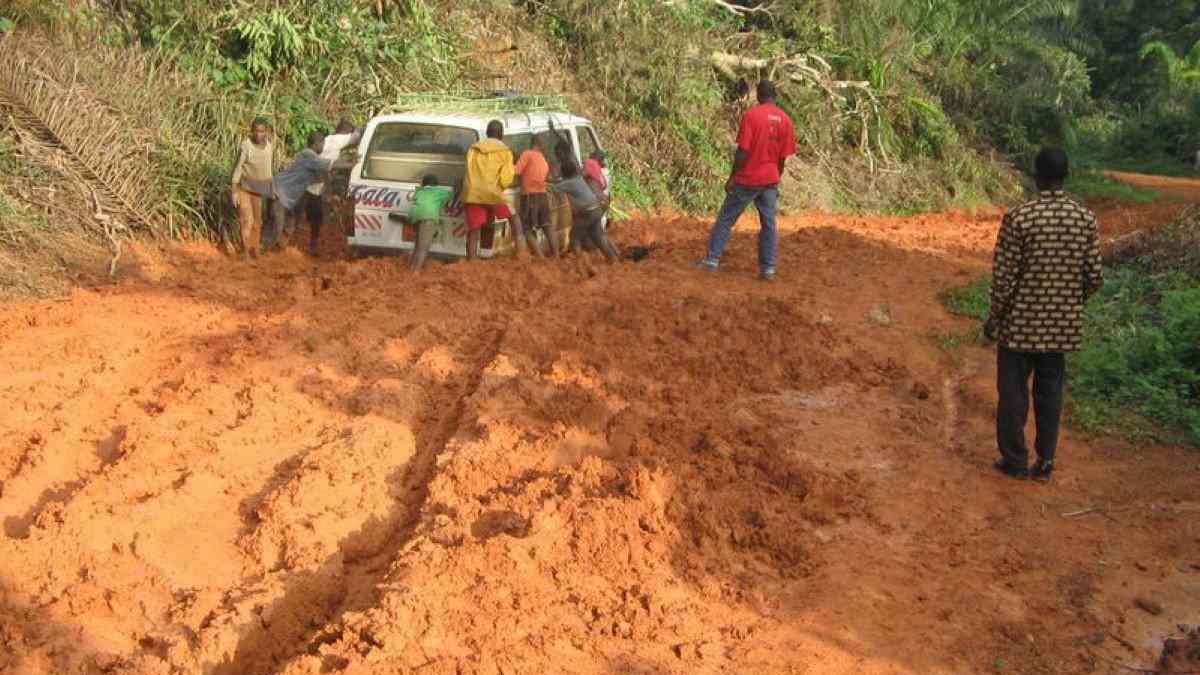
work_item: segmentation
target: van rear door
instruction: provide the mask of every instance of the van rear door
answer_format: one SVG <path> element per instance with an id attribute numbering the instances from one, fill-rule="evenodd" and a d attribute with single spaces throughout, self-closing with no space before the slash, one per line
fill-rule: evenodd
<path id="1" fill-rule="evenodd" d="M 353 246 L 372 248 L 392 248 L 410 250 L 415 246 L 416 228 L 405 220 L 414 194 L 426 175 L 434 175 L 441 185 L 453 187 L 461 181 L 465 167 L 465 154 L 479 136 L 475 129 L 459 126 L 401 121 L 380 121 L 369 124 L 364 144 L 366 149 L 351 175 L 348 195 L 355 205 Z M 439 236 L 440 247 L 448 251 L 459 247 Z M 465 253 L 465 240 L 459 244 Z"/>

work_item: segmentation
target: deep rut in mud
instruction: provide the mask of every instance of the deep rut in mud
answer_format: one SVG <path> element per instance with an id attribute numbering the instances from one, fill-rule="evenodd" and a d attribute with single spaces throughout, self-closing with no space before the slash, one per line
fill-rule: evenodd
<path id="1" fill-rule="evenodd" d="M 414 431 L 416 448 L 413 457 L 387 480 L 396 507 L 384 520 L 369 524 L 353 538 L 379 543 L 378 547 L 340 546 L 338 552 L 312 577 L 294 583 L 281 599 L 259 613 L 265 617 L 296 617 L 297 621 L 269 622 L 264 618 L 263 631 L 255 631 L 241 640 L 231 662 L 216 669 L 214 675 L 268 675 L 279 672 L 280 665 L 300 654 L 313 652 L 336 635 L 336 627 L 345 613 L 365 610 L 377 603 L 378 585 L 415 530 L 440 457 L 451 440 L 463 431 L 465 405 L 478 388 L 485 369 L 494 361 L 503 343 L 506 331 L 504 326 L 484 328 L 478 335 L 461 341 L 464 365 L 453 377 L 430 390 L 416 419 L 419 425 Z M 289 459 L 283 475 L 275 482 L 285 484 L 309 454 Z M 416 368 L 425 352 L 418 352 L 407 367 Z M 350 557 L 347 549 L 359 549 Z"/>

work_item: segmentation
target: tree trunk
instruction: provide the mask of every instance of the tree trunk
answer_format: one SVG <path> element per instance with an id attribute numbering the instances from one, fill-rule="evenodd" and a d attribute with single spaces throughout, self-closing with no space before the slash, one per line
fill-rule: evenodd
<path id="1" fill-rule="evenodd" d="M 817 18 L 819 23 L 824 26 L 828 26 L 832 28 L 837 28 L 836 0 L 817 0 Z"/>

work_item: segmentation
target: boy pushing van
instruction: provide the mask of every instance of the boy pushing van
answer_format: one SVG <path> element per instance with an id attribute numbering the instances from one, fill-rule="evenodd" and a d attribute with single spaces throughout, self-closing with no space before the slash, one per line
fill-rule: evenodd
<path id="1" fill-rule="evenodd" d="M 557 257 L 558 251 L 557 237 L 550 221 L 550 206 L 547 191 L 547 179 L 550 173 L 550 167 L 543 150 L 543 140 L 536 134 L 532 136 L 530 148 L 522 153 L 516 164 L 515 171 L 520 178 L 521 192 L 519 213 L 531 246 L 540 253 L 536 232 L 539 228 L 546 234 L 550 257 Z"/>
<path id="2" fill-rule="evenodd" d="M 512 225 L 519 257 L 525 247 L 524 234 L 520 217 L 510 209 L 505 199 L 504 191 L 514 182 L 515 172 L 512 151 L 503 143 L 504 129 L 500 120 L 491 120 L 486 127 L 487 138 L 473 144 L 467 152 L 463 189 L 464 214 L 467 231 L 466 251 L 468 260 L 478 257 L 482 228 L 496 219 L 508 219 Z"/>
<path id="3" fill-rule="evenodd" d="M 448 187 L 440 186 L 436 176 L 431 174 L 424 176 L 421 187 L 414 192 L 413 202 L 408 215 L 409 220 L 418 226 L 418 238 L 410 265 L 412 271 L 417 272 L 423 267 L 436 229 L 439 224 L 442 211 L 453 196 L 453 190 Z"/>

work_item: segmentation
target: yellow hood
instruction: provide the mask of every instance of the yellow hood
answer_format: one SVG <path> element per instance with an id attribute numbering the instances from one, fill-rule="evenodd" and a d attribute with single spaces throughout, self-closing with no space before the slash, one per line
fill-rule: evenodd
<path id="1" fill-rule="evenodd" d="M 504 190 L 513 184 L 515 176 L 512 151 L 501 141 L 490 138 L 485 138 L 471 146 L 466 155 L 466 168 L 462 201 L 471 204 L 497 204 L 504 203 Z"/>

